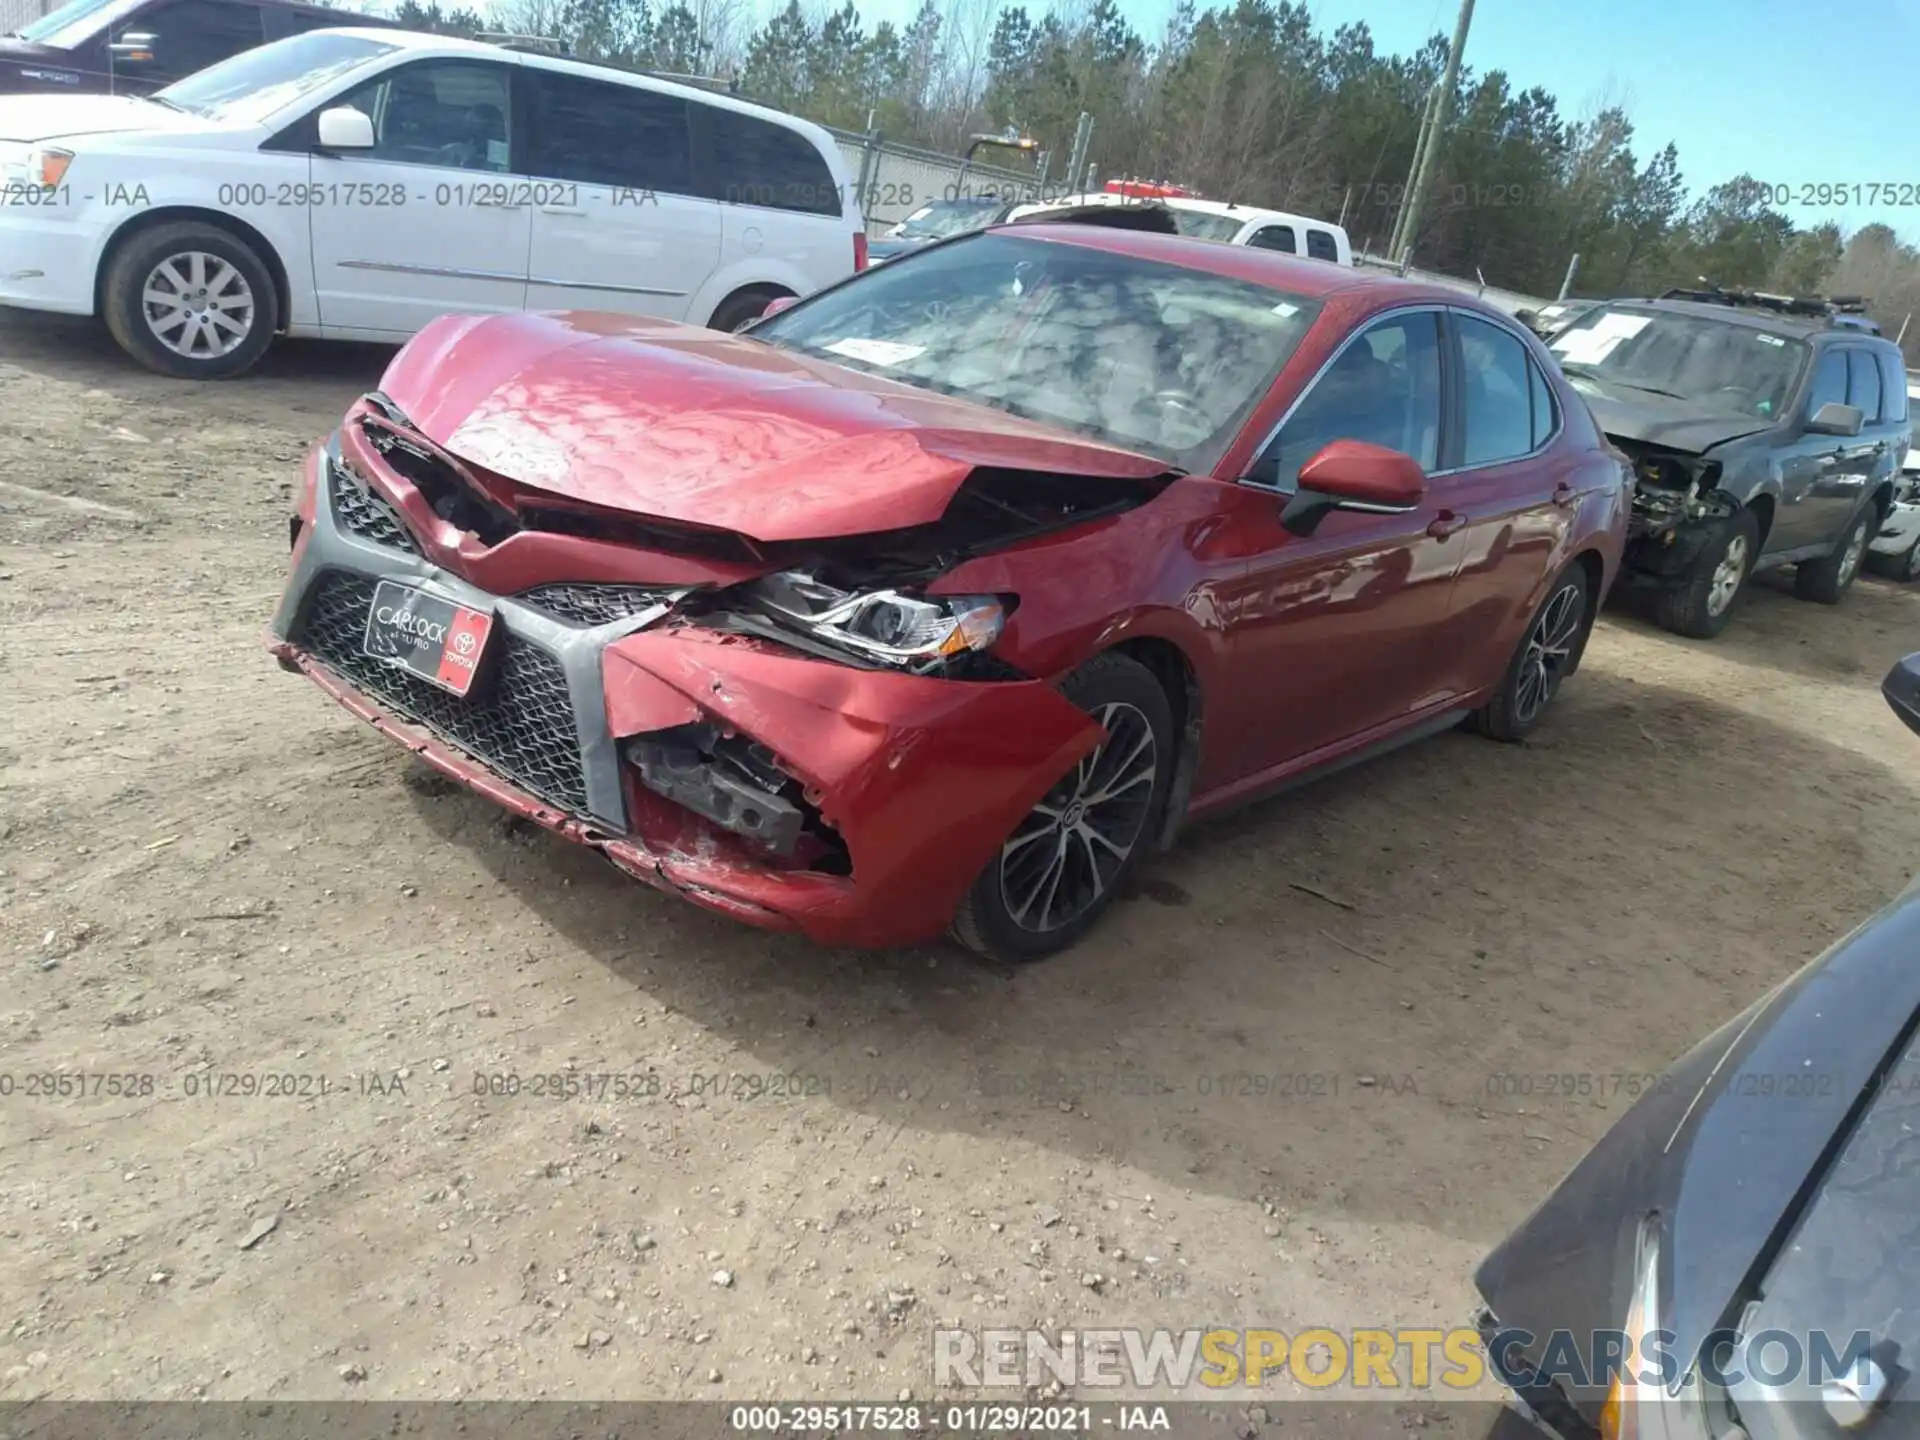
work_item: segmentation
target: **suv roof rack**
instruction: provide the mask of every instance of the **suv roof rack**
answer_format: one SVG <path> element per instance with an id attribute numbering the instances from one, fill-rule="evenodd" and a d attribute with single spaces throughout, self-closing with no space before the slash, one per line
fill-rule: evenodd
<path id="1" fill-rule="evenodd" d="M 509 32 L 479 31 L 472 36 L 476 41 L 495 45 L 505 49 L 570 57 L 571 53 L 569 43 L 562 39 L 540 35 Z"/>
<path id="2" fill-rule="evenodd" d="M 1769 310 L 1786 315 L 1825 320 L 1832 324 L 1871 329 L 1877 334 L 1879 327 L 1866 317 L 1868 299 L 1860 296 L 1791 296 L 1737 288 L 1724 288 L 1702 281 L 1702 288 L 1673 287 L 1656 298 Z"/>

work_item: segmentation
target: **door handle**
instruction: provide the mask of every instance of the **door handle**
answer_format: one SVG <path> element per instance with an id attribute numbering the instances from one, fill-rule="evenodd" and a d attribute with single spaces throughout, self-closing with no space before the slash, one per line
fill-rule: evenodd
<path id="1" fill-rule="evenodd" d="M 1552 494 L 1552 501 L 1557 506 L 1564 507 L 1572 505 L 1577 497 L 1577 491 L 1570 483 L 1563 481 L 1557 484 Z"/>
<path id="2" fill-rule="evenodd" d="M 1462 528 L 1466 523 L 1465 518 L 1451 511 L 1442 511 L 1429 524 L 1426 529 L 1427 536 L 1438 539 L 1447 538 Z"/>

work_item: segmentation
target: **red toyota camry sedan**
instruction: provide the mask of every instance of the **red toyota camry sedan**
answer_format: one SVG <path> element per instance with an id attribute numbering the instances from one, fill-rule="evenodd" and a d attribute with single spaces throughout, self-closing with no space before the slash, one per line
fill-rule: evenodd
<path id="1" fill-rule="evenodd" d="M 1186 820 L 1466 719 L 1497 740 L 1525 736 L 1577 663 L 1622 551 L 1631 477 L 1534 336 L 1465 295 L 1244 247 L 1096 227 L 1024 225 L 964 236 L 853 278 L 734 334 L 590 312 L 444 318 L 420 333 L 310 459 L 293 532 L 293 574 L 272 626 L 274 653 L 432 766 L 659 887 L 743 920 L 843 945 L 911 944 L 948 930 L 977 952 L 1011 962 L 1052 954 L 1088 930 L 1150 849 L 1169 845 Z"/>

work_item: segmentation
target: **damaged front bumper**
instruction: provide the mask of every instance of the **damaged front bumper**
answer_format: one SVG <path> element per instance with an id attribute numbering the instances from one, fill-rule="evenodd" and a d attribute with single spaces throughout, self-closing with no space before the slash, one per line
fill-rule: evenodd
<path id="1" fill-rule="evenodd" d="M 274 655 L 435 769 L 555 833 L 599 850 L 626 873 L 714 910 L 766 928 L 797 930 L 823 943 L 868 946 L 915 943 L 936 936 L 1020 819 L 1100 737 L 1099 726 L 1042 680 L 968 681 L 857 667 L 789 651 L 771 641 L 680 622 L 665 587 L 539 583 L 511 595 L 483 591 L 449 567 L 459 554 L 425 529 L 403 479 L 350 474 L 316 451 L 295 536 L 294 572 L 271 628 Z M 393 580 L 495 617 L 486 673 L 468 697 L 456 697 L 363 652 L 361 641 L 376 584 Z M 576 592 L 561 606 L 553 591 L 630 590 L 633 604 L 583 610 Z"/>
<path id="2" fill-rule="evenodd" d="M 1718 522 L 1737 509 L 1737 502 L 1715 488 L 1719 475 L 1718 463 L 1610 435 L 1610 440 L 1628 454 L 1634 466 L 1635 483 L 1622 573 L 1633 582 L 1656 585 L 1681 582 L 1690 577 L 1706 551 L 1719 534 Z"/>

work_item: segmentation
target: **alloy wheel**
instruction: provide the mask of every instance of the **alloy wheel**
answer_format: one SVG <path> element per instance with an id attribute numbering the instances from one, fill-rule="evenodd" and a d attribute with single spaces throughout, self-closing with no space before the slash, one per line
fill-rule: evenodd
<path id="1" fill-rule="evenodd" d="M 1729 541 L 1723 555 L 1712 576 L 1707 601 L 1707 612 L 1715 617 L 1723 613 L 1731 604 L 1745 577 L 1748 554 L 1748 543 L 1744 535 L 1736 534 Z"/>
<path id="2" fill-rule="evenodd" d="M 1841 558 L 1837 578 L 1838 587 L 1844 589 L 1854 578 L 1865 552 L 1868 540 L 1868 530 L 1866 525 L 1858 523 L 1846 543 L 1846 548 Z"/>
<path id="3" fill-rule="evenodd" d="M 1128 703 L 1103 705 L 1093 716 L 1105 729 L 1107 738 L 1046 795 L 1003 846 L 999 877 L 1008 913 L 1018 927 L 1033 932 L 1050 932 L 1071 924 L 1102 901 L 1140 839 L 1152 808 L 1158 764 L 1156 737 L 1146 714 Z"/>
<path id="4" fill-rule="evenodd" d="M 1550 701 L 1566 671 L 1583 622 L 1583 590 L 1578 584 L 1565 584 L 1549 599 L 1529 634 L 1515 685 L 1513 719 L 1520 725 L 1532 724 Z"/>
<path id="5" fill-rule="evenodd" d="M 188 251 L 166 257 L 151 269 L 141 289 L 141 310 L 150 331 L 160 343 L 178 355 L 195 360 L 215 359 L 229 354 L 248 338 L 256 318 L 256 300 L 245 275 L 225 258 L 202 251 Z"/>

